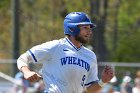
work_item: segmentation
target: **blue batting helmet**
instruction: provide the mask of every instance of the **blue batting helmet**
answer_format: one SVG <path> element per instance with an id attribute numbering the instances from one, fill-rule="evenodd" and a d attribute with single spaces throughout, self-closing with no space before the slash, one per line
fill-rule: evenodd
<path id="1" fill-rule="evenodd" d="M 79 34 L 80 30 L 78 26 L 79 25 L 90 25 L 91 27 L 92 28 L 96 26 L 97 25 L 93 24 L 87 14 L 83 12 L 73 12 L 71 13 L 70 13 L 65 17 L 64 22 L 64 34 L 67 35 L 71 35 L 75 36 L 75 35 Z"/>

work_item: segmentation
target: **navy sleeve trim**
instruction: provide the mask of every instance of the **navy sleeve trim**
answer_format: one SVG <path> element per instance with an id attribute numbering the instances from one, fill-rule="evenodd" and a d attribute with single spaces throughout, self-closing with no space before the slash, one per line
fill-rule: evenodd
<path id="1" fill-rule="evenodd" d="M 30 49 L 29 51 L 33 58 L 36 63 L 37 61 L 37 60 L 34 55 L 31 51 Z"/>
<path id="2" fill-rule="evenodd" d="M 90 85 L 94 83 L 98 83 L 98 81 L 94 81 L 90 82 L 84 85 L 86 86 Z"/>

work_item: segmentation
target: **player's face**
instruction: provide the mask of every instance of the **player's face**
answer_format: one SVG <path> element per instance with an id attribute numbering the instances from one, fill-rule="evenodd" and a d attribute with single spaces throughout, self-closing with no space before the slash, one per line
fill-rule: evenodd
<path id="1" fill-rule="evenodd" d="M 75 39 L 81 43 L 83 43 L 84 44 L 88 42 L 92 33 L 92 29 L 91 29 L 90 25 L 82 25 L 84 26 L 79 26 L 80 30 L 80 33 L 79 34 L 75 36 Z"/>

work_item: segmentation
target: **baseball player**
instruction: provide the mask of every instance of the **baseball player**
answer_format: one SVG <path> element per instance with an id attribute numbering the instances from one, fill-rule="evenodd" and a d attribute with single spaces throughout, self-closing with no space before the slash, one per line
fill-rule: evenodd
<path id="1" fill-rule="evenodd" d="M 59 40 L 55 40 L 44 43 L 33 47 L 19 57 L 17 61 L 17 65 L 19 70 L 23 72 L 24 76 L 24 78 L 32 82 L 33 82 L 37 81 L 43 77 L 43 80 L 45 84 L 45 89 L 44 93 L 82 93 L 86 87 L 87 93 L 91 93 L 95 92 L 99 90 L 107 83 L 111 80 L 114 74 L 112 68 L 108 66 L 106 66 L 102 73 L 102 77 L 99 81 L 97 74 L 98 74 L 97 67 L 97 62 L 96 55 L 90 50 L 83 46 L 83 44 L 87 43 L 92 33 L 92 28 L 96 27 L 95 26 L 91 21 L 88 16 L 88 15 L 83 12 L 72 12 L 67 15 L 64 20 L 64 30 L 65 38 L 63 38 Z M 32 72 L 28 66 L 30 62 L 38 63 L 39 62 L 43 64 L 42 69 L 42 77 L 37 73 L 33 71 Z"/>

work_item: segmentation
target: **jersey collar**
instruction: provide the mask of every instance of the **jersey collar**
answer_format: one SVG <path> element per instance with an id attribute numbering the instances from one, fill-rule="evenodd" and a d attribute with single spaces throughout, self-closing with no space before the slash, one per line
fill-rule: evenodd
<path id="1" fill-rule="evenodd" d="M 83 45 L 80 46 L 80 48 L 78 48 L 66 37 L 65 37 L 67 42 L 76 50 L 79 51 L 82 47 Z"/>

